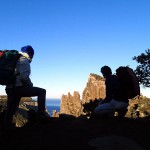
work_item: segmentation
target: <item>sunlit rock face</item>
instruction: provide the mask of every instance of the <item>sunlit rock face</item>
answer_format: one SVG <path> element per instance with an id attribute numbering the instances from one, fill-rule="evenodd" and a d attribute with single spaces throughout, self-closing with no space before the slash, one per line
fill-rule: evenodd
<path id="1" fill-rule="evenodd" d="M 105 83 L 105 79 L 102 77 L 96 74 L 90 74 L 88 80 L 88 81 L 84 90 L 82 94 L 82 102 L 83 104 L 89 102 L 89 100 L 93 100 L 101 98 L 104 98 L 105 96 L 105 92 L 106 94 L 105 89 L 106 91 Z"/>
<path id="2" fill-rule="evenodd" d="M 29 120 L 29 112 L 30 110 L 34 110 L 36 113 L 37 109 L 37 105 L 38 107 L 37 101 L 32 101 L 32 98 L 30 97 L 25 97 L 21 98 L 21 100 L 19 104 L 19 106 L 14 116 L 13 117 L 13 123 L 15 123 L 15 126 L 18 127 L 23 127 Z M 3 121 L 7 107 L 7 98 L 6 94 L 5 96 L 1 95 L 3 96 L 0 96 L 0 122 L 4 122 Z"/>
<path id="3" fill-rule="evenodd" d="M 60 110 L 60 114 L 65 114 L 72 115 L 76 117 L 80 116 L 83 113 L 82 108 L 83 110 L 82 104 L 89 102 L 89 100 L 93 100 L 106 97 L 105 96 L 105 79 L 102 77 L 98 75 L 94 74 L 90 74 L 88 80 L 88 81 L 82 94 L 82 99 L 80 98 L 80 94 L 76 91 L 75 91 L 72 96 L 69 91 L 68 94 L 69 95 L 62 95 L 61 99 Z"/>
<path id="4" fill-rule="evenodd" d="M 80 98 L 80 94 L 79 93 L 75 91 L 72 96 L 69 92 L 68 95 L 62 95 L 60 107 L 60 114 L 65 114 L 72 115 L 76 117 L 80 116 L 82 111 L 82 107 Z"/>

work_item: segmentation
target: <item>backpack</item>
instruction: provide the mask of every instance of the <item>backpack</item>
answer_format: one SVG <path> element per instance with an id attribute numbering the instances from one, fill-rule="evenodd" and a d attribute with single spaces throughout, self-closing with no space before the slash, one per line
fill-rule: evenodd
<path id="1" fill-rule="evenodd" d="M 127 66 L 121 66 L 117 69 L 116 70 L 116 75 L 118 78 L 121 84 L 121 86 L 123 86 L 125 94 L 128 99 L 132 99 L 136 97 L 136 96 L 140 96 L 140 88 L 138 79 L 135 73 L 132 68 L 131 68 Z"/>
<path id="2" fill-rule="evenodd" d="M 15 80 L 16 75 L 14 73 L 16 66 L 18 58 L 20 58 L 21 54 L 18 54 L 20 53 L 16 50 L 0 50 L 0 84 L 3 85 L 12 84 L 16 81 Z"/>

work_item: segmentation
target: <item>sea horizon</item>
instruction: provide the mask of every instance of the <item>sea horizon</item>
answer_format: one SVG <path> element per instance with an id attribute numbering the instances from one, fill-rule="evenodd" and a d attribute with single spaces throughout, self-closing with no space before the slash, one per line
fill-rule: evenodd
<path id="1" fill-rule="evenodd" d="M 55 111 L 60 112 L 60 100 L 62 99 L 55 99 L 47 98 L 46 101 L 46 108 L 48 111 L 51 117 L 52 115 L 53 110 L 57 110 Z"/>

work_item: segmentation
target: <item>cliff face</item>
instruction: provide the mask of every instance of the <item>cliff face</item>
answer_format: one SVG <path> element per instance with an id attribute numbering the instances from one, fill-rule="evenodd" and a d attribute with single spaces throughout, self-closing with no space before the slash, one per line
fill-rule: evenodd
<path id="1" fill-rule="evenodd" d="M 83 109 L 82 104 L 87 103 L 91 100 L 99 99 L 100 98 L 104 98 L 105 96 L 105 80 L 101 76 L 94 74 L 90 74 L 88 80 L 88 81 L 84 90 L 82 94 L 82 99 L 80 99 L 80 94 L 76 91 L 75 91 L 72 96 L 69 92 L 68 95 L 63 95 L 61 99 L 60 110 L 60 114 L 65 114 L 72 115 L 76 117 L 79 117 L 82 113 L 83 115 Z"/>
<path id="2" fill-rule="evenodd" d="M 89 102 L 91 100 L 102 98 L 106 97 L 105 96 L 105 88 L 106 90 L 105 86 L 105 82 L 104 78 L 98 75 L 94 74 L 90 74 L 88 80 L 88 81 L 84 90 L 82 94 L 82 102 L 83 104 Z"/>
<path id="3" fill-rule="evenodd" d="M 60 114 L 65 114 L 72 115 L 76 117 L 79 117 L 81 114 L 82 105 L 81 104 L 80 95 L 79 93 L 75 91 L 73 95 L 73 97 L 69 92 L 68 95 L 63 95 L 61 99 L 60 112 Z"/>

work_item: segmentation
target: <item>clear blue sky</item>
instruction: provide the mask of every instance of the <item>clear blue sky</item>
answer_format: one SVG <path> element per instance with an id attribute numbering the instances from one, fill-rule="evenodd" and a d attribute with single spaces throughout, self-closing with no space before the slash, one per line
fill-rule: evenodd
<path id="1" fill-rule="evenodd" d="M 100 68 L 104 65 L 109 65 L 114 73 L 117 67 L 121 65 L 128 65 L 134 69 L 138 65 L 132 58 L 144 52 L 150 47 L 150 13 L 149 9 L 150 5 L 150 0 L 0 0 L 0 49 L 16 49 L 20 51 L 21 47 L 30 44 L 35 50 L 35 56 L 31 64 L 32 70 L 31 79 L 35 86 L 44 87 L 47 91 L 47 98 L 61 98 L 62 94 L 68 94 L 69 91 L 73 95 L 73 91 L 77 91 L 81 94 L 85 87 L 90 73 L 100 74 Z M 142 89 L 142 93 L 145 95 L 150 97 L 150 88 L 146 89 Z M 5 86 L 0 86 L 0 94 L 5 94 Z"/>

